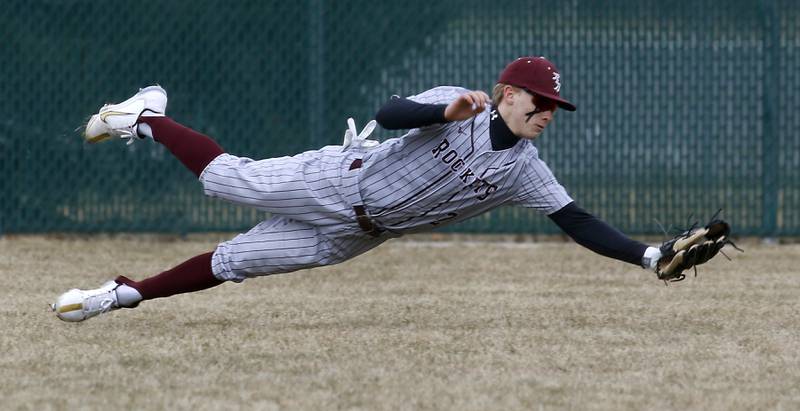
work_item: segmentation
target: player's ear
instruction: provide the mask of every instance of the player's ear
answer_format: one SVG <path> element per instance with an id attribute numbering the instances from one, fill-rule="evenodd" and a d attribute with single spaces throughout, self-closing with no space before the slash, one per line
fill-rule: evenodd
<path id="1" fill-rule="evenodd" d="M 505 85 L 503 89 L 503 100 L 505 100 L 509 105 L 513 105 L 515 93 L 514 87 L 513 87 L 509 85 Z"/>

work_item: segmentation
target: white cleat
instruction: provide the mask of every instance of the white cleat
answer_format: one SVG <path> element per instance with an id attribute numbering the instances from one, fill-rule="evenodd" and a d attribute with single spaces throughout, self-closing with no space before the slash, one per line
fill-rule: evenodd
<path id="1" fill-rule="evenodd" d="M 86 290 L 72 289 L 61 295 L 51 307 L 59 319 L 69 322 L 79 322 L 104 313 L 121 308 L 119 303 L 116 289 L 121 285 L 112 280 L 106 283 L 98 289 Z"/>
<path id="2" fill-rule="evenodd" d="M 164 117 L 167 104 L 167 92 L 161 87 L 156 85 L 141 89 L 138 93 L 122 103 L 103 106 L 98 113 L 91 116 L 84 131 L 84 137 L 87 142 L 92 144 L 102 142 L 115 137 L 126 139 L 131 143 L 134 137 L 140 137 L 137 133 L 137 122 L 140 117 Z"/>

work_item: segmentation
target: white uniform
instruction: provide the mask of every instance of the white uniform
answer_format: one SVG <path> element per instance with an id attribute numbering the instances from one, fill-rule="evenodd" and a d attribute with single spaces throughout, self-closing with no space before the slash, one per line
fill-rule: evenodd
<path id="1" fill-rule="evenodd" d="M 213 160 L 200 176 L 206 194 L 270 212 L 273 216 L 247 232 L 219 245 L 213 255 L 212 268 L 215 276 L 222 280 L 241 281 L 248 277 L 289 272 L 300 269 L 339 263 L 365 252 L 392 237 L 458 222 L 505 204 L 511 204 L 534 208 L 548 215 L 573 201 L 540 158 L 531 140 L 521 140 L 512 148 L 492 152 L 489 129 L 491 109 L 468 120 L 434 125 L 412 130 L 402 137 L 388 140 L 368 151 L 342 151 L 340 146 L 329 146 L 294 156 L 257 161 L 224 154 Z M 455 87 L 437 87 L 408 99 L 425 104 L 448 104 L 468 90 Z M 355 205 L 363 205 L 375 225 L 383 231 L 378 235 L 369 235 L 357 222 Z M 363 159 L 363 166 L 353 168 L 355 159 Z"/>

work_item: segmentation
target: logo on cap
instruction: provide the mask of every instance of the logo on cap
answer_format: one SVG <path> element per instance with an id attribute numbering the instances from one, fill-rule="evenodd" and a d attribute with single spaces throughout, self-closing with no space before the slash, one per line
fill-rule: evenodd
<path id="1" fill-rule="evenodd" d="M 560 74 L 557 72 L 553 72 L 553 76 L 552 78 L 554 81 L 555 82 L 554 89 L 556 92 L 556 93 L 560 93 L 561 84 L 560 81 Z"/>

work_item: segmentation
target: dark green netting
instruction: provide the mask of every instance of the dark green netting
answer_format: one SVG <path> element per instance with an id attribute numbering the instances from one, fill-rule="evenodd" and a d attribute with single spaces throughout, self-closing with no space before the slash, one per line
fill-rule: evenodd
<path id="1" fill-rule="evenodd" d="M 200 1 L 135 1 L 5 0 L 0 11 L 0 110 L 0 232 L 105 231 L 179 232 L 246 229 L 265 215 L 202 197 L 200 185 L 162 146 L 149 142 L 127 146 L 119 142 L 88 146 L 75 130 L 103 103 L 122 100 L 143 86 L 158 82 L 170 92 L 169 114 L 177 120 L 214 137 L 231 153 L 257 158 L 291 154 L 340 141 L 348 115 L 364 124 L 391 94 L 409 95 L 440 84 L 490 90 L 503 65 L 519 55 L 543 55 L 557 63 L 563 75 L 563 94 L 579 105 L 578 113 L 561 112 L 538 144 L 542 156 L 581 205 L 631 234 L 657 233 L 656 218 L 666 224 L 682 224 L 690 213 L 705 218 L 722 206 L 738 233 L 757 235 L 800 235 L 800 118 L 795 114 L 800 108 L 800 3 L 793 1 L 660 1 L 650 0 L 529 2 L 525 1 Z M 505 208 L 452 228 L 459 231 L 548 233 L 557 230 L 548 220 L 527 210 Z M 379 137 L 386 138 L 397 134 L 380 130 Z"/>

